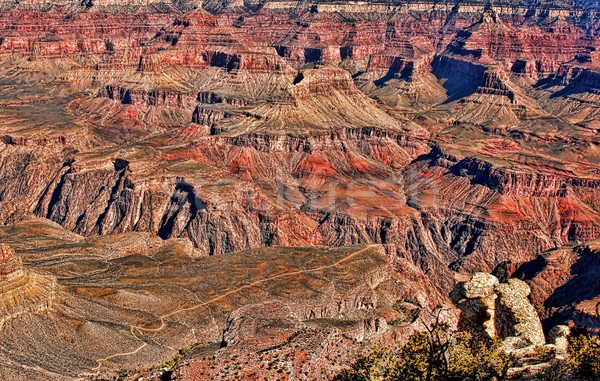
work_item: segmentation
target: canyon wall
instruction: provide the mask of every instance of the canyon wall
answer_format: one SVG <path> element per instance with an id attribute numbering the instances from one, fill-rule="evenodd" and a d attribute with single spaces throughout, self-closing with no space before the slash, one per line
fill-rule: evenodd
<path id="1" fill-rule="evenodd" d="M 600 105 L 598 4 L 591 2 L 537 2 L 533 4 L 470 2 L 245 2 L 87 1 L 1 1 L 0 7 L 0 222 L 7 226 L 34 217 L 46 218 L 75 233 L 89 237 L 138 232 L 165 239 L 187 239 L 201 255 L 214 255 L 268 246 L 381 244 L 397 263 L 410 263 L 433 278 L 438 291 L 449 292 L 456 273 L 490 270 L 503 261 L 527 262 L 546 250 L 600 238 L 600 162 L 598 158 Z"/>

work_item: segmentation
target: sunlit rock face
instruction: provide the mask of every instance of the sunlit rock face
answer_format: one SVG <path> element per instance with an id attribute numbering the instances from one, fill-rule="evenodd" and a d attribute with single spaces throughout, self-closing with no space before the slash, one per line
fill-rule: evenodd
<path id="1" fill-rule="evenodd" d="M 1 143 L 1 190 L 0 220 L 7 225 L 34 215 L 50 219 L 83 236 L 139 231 L 165 238 L 188 238 L 202 253 L 211 255 L 270 245 L 381 243 L 390 251 L 449 281 L 453 271 L 491 270 L 498 262 L 530 260 L 539 252 L 600 236 L 596 191 L 600 184 L 597 156 L 598 40 L 593 34 L 598 22 L 593 3 L 540 3 L 527 7 L 515 4 L 359 3 L 219 2 L 81 2 L 2 2 L 0 57 L 3 76 Z"/>
<path id="2" fill-rule="evenodd" d="M 521 341 L 521 347 L 542 345 L 546 343 L 539 316 L 527 297 L 532 292 L 526 283 L 518 279 L 510 279 L 501 284 L 495 276 L 481 272 L 475 274 L 466 282 L 458 284 L 451 294 L 452 301 L 458 306 L 462 313 L 461 318 L 465 327 L 473 327 L 484 332 L 489 338 L 516 341 Z"/>
<path id="3" fill-rule="evenodd" d="M 9 245 L 0 244 L 0 327 L 3 327 L 6 322 L 21 315 L 31 313 L 39 313 L 44 311 L 51 307 L 57 284 L 52 277 L 39 275 L 32 272 L 23 270 L 23 264 L 21 259 Z"/>
<path id="4" fill-rule="evenodd" d="M 10 246 L 6 245 L 0 245 L 0 283 L 17 277 L 23 273 L 23 267 L 22 260 L 16 255 L 14 251 Z"/>

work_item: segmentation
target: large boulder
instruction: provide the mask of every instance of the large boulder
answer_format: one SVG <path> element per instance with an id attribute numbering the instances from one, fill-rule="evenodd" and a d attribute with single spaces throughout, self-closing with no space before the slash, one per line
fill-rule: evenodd
<path id="1" fill-rule="evenodd" d="M 541 323 L 538 315 L 535 309 L 530 302 L 528 297 L 531 292 L 530 287 L 524 282 L 518 279 L 509 279 L 507 283 L 499 283 L 495 289 L 498 296 L 496 303 L 496 324 L 497 333 L 501 338 L 514 337 L 518 337 L 525 341 L 525 344 L 536 345 L 545 345 L 545 339 Z"/>
<path id="2" fill-rule="evenodd" d="M 567 355 L 568 347 L 568 337 L 570 333 L 570 328 L 565 325 L 557 325 L 550 330 L 548 334 L 549 338 L 549 342 L 554 345 L 557 356 L 564 359 Z"/>
<path id="3" fill-rule="evenodd" d="M 505 283 L 500 283 L 496 277 L 490 274 L 480 272 L 474 274 L 469 281 L 458 284 L 450 295 L 451 299 L 462 310 L 461 321 L 462 326 L 481 330 L 491 338 L 499 338 L 512 343 L 518 342 L 520 346 L 539 345 L 545 345 L 545 339 L 541 323 L 536 311 L 529 301 L 528 296 L 531 291 L 527 284 L 517 279 L 510 279 Z"/>
<path id="4" fill-rule="evenodd" d="M 456 286 L 450 295 L 451 299 L 462 311 L 462 321 L 463 325 L 473 329 L 482 329 L 490 337 L 496 337 L 495 314 L 497 296 L 494 290 L 499 283 L 497 278 L 492 275 L 483 272 L 479 272 L 474 274 L 468 282 L 460 283 Z"/>

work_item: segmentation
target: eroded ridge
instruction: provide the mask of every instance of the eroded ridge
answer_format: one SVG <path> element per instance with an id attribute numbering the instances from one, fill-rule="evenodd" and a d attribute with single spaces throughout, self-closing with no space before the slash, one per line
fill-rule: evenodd
<path id="1" fill-rule="evenodd" d="M 0 245 L 0 327 L 3 327 L 6 322 L 22 314 L 30 312 L 37 313 L 44 311 L 51 307 L 57 285 L 56 281 L 53 277 L 41 275 L 23 269 L 22 261 L 8 245 Z"/>

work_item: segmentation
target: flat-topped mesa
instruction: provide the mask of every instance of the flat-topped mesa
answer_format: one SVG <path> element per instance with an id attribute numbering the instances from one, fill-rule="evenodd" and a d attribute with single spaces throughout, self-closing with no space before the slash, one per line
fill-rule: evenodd
<path id="1" fill-rule="evenodd" d="M 502 78 L 502 74 L 495 71 L 488 70 L 484 74 L 483 78 L 482 85 L 477 87 L 476 92 L 482 94 L 487 94 L 505 96 L 511 100 L 511 104 L 515 102 L 515 95 L 513 91 L 511 91 Z"/>
<path id="2" fill-rule="evenodd" d="M 20 257 L 15 254 L 14 250 L 10 247 L 6 245 L 0 244 L 0 282 L 4 282 L 17 277 L 23 274 L 23 267 L 22 262 Z"/>
<path id="3" fill-rule="evenodd" d="M 319 95 L 331 95 L 333 91 L 345 94 L 350 94 L 358 92 L 353 82 L 349 72 L 331 67 L 322 67 L 324 68 L 306 70 L 300 73 L 296 78 L 293 85 L 289 90 L 295 97 L 301 99 Z"/>

